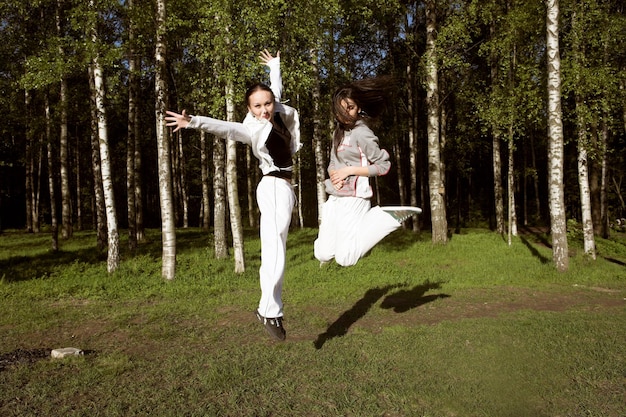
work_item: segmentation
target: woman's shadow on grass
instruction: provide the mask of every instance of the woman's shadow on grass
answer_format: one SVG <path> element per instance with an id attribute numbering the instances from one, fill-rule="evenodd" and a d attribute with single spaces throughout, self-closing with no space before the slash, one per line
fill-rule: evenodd
<path id="1" fill-rule="evenodd" d="M 315 349 L 321 349 L 327 340 L 337 337 L 342 337 L 347 333 L 349 328 L 368 312 L 373 305 L 390 291 L 395 288 L 404 287 L 401 283 L 367 290 L 363 297 L 354 304 L 352 308 L 346 311 L 334 322 L 330 325 L 324 333 L 320 334 L 314 342 Z M 398 313 L 405 312 L 409 310 L 440 298 L 446 298 L 450 295 L 442 294 L 423 296 L 428 290 L 441 288 L 439 283 L 431 283 L 427 281 L 425 284 L 419 285 L 409 290 L 400 290 L 386 297 L 381 304 L 381 308 L 388 309 L 392 309 Z"/>

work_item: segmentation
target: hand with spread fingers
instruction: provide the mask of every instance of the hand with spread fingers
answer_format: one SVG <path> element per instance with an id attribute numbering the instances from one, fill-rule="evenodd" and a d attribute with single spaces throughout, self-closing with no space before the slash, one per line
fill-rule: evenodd
<path id="1" fill-rule="evenodd" d="M 178 130 L 186 128 L 191 120 L 191 116 L 186 113 L 186 110 L 182 110 L 181 114 L 171 111 L 166 111 L 167 116 L 165 117 L 165 121 L 167 122 L 166 126 L 171 127 L 175 126 L 173 132 L 177 132 Z"/>

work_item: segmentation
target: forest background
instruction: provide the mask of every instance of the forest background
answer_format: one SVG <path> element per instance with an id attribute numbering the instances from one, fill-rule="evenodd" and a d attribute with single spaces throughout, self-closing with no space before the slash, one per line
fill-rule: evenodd
<path id="1" fill-rule="evenodd" d="M 557 3 L 558 13 L 562 126 L 564 211 L 571 229 L 583 221 L 584 198 L 580 167 L 588 170 L 588 190 L 594 233 L 605 237 L 626 218 L 623 181 L 626 152 L 626 25 L 623 2 L 595 0 L 553 2 L 502 0 L 475 1 L 313 0 L 305 2 L 180 1 L 44 0 L 27 2 L 7 0 L 0 5 L 0 111 L 5 115 L 0 131 L 0 229 L 21 228 L 35 232 L 59 226 L 63 238 L 70 237 L 74 229 L 96 228 L 101 246 L 110 245 L 119 225 L 128 231 L 130 246 L 141 239 L 143 228 L 161 227 L 170 222 L 176 227 L 197 226 L 218 231 L 231 223 L 235 247 L 243 217 L 249 227 L 258 227 L 254 191 L 260 173 L 247 147 L 194 132 L 175 134 L 163 128 L 162 118 L 165 108 L 241 122 L 246 112 L 243 96 L 246 86 L 269 76 L 257 57 L 260 50 L 280 51 L 286 99 L 300 111 L 304 147 L 297 157 L 297 191 L 299 203 L 293 226 L 317 227 L 320 207 L 326 197 L 321 186 L 330 147 L 333 118 L 329 108 L 331 92 L 342 82 L 391 73 L 400 81 L 392 104 L 375 130 L 394 162 L 392 173 L 375 181 L 375 204 L 421 206 L 425 213 L 411 225 L 416 232 L 443 223 L 434 214 L 433 198 L 442 198 L 445 230 L 477 225 L 515 234 L 520 226 L 550 226 L 549 122 L 547 12 Z"/>

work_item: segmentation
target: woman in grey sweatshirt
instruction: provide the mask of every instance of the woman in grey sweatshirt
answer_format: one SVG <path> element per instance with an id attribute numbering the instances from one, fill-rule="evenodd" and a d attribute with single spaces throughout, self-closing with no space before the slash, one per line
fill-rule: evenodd
<path id="1" fill-rule="evenodd" d="M 336 120 L 333 144 L 328 169 L 329 177 L 325 182 L 325 187 L 329 197 L 322 207 L 322 216 L 317 239 L 314 243 L 314 255 L 323 264 L 333 259 L 342 266 L 354 265 L 375 245 L 387 235 L 400 227 L 401 223 L 412 215 L 421 213 L 421 209 L 414 207 L 371 207 L 372 189 L 369 182 L 369 177 L 387 175 L 391 166 L 388 152 L 380 148 L 378 139 L 365 121 L 377 118 L 382 114 L 387 100 L 391 80 L 386 76 L 358 81 L 342 86 L 334 93 L 332 106 Z"/>

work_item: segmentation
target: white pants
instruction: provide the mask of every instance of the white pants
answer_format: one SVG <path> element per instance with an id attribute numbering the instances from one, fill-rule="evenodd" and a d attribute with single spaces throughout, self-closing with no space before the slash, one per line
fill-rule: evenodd
<path id="1" fill-rule="evenodd" d="M 330 195 L 328 200 L 324 203 L 322 211 L 322 218 L 317 239 L 314 244 L 314 255 L 320 262 L 327 262 L 334 258 L 339 265 L 346 266 L 353 265 L 387 235 L 400 227 L 400 223 L 378 206 L 371 208 L 370 200 L 357 197 L 338 197 Z"/>
<path id="2" fill-rule="evenodd" d="M 259 272 L 260 276 L 261 298 L 259 304 L 258 311 L 261 316 L 268 318 L 283 317 L 282 291 L 285 267 L 287 236 L 295 202 L 295 196 L 292 185 L 286 180 L 270 176 L 263 176 L 257 187 L 257 201 L 260 211 L 261 264 Z"/>

